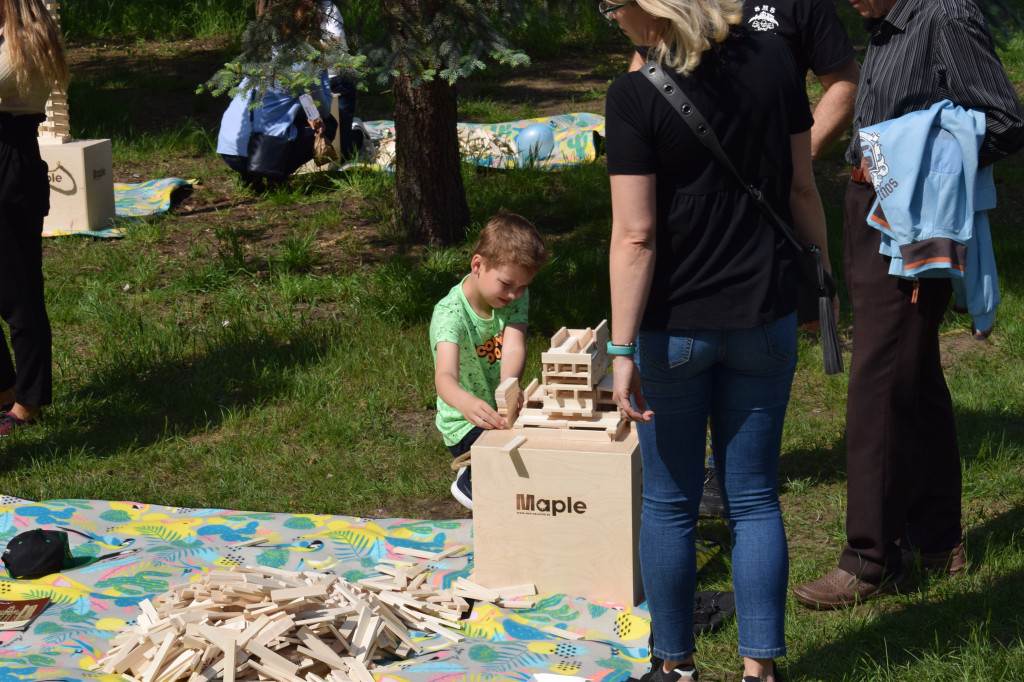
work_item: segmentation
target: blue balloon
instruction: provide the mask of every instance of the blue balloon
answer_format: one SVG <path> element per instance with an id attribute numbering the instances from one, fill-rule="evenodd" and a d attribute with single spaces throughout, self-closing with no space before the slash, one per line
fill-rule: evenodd
<path id="1" fill-rule="evenodd" d="M 548 125 L 543 123 L 536 123 L 528 126 L 519 132 L 515 139 L 520 163 L 538 162 L 547 158 L 552 152 L 554 148 L 554 136 L 552 128 Z"/>

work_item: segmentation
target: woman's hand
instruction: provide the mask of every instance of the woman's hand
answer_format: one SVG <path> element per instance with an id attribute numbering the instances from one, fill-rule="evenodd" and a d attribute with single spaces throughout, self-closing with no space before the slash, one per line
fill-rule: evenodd
<path id="1" fill-rule="evenodd" d="M 632 356 L 626 356 L 619 355 L 613 357 L 613 399 L 618 408 L 621 417 L 629 421 L 648 423 L 654 414 L 651 410 L 646 410 L 646 403 L 641 390 L 641 380 Z M 634 409 L 631 398 L 639 409 Z"/>

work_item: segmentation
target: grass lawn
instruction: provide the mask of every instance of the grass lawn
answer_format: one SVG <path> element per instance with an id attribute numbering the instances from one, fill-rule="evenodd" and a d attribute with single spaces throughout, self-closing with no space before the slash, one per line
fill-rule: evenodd
<path id="1" fill-rule="evenodd" d="M 432 306 L 467 270 L 472 240 L 447 250 L 407 246 L 388 227 L 394 185 L 390 176 L 365 172 L 298 177 L 284 189 L 258 196 L 239 186 L 213 150 L 223 101 L 193 92 L 230 54 L 231 4 L 212 2 L 206 30 L 167 32 L 171 40 L 108 40 L 100 27 L 72 39 L 71 119 L 75 137 L 105 137 L 113 140 L 116 181 L 133 182 L 167 176 L 198 178 L 201 183 L 167 215 L 129 224 L 125 239 L 52 238 L 44 244 L 48 303 L 54 333 L 56 397 L 41 426 L 0 441 L 0 493 L 38 500 L 65 498 L 131 500 L 168 505 L 387 517 L 452 518 L 466 513 L 450 496 L 449 457 L 433 425 L 435 398 L 427 330 Z M 954 579 L 912 574 L 903 593 L 837 613 L 814 613 L 789 601 L 787 669 L 791 680 L 1020 680 L 1023 674 L 1024 529 L 1024 269 L 1024 157 L 1019 154 L 996 167 L 1001 205 L 991 215 L 1003 294 L 995 333 L 985 342 L 971 340 L 969 318 L 950 313 L 942 330 L 944 364 L 956 408 L 964 474 L 963 511 L 970 571 Z M 592 327 L 609 315 L 606 253 L 611 211 L 606 171 L 602 160 L 560 172 L 463 170 L 475 230 L 502 206 L 534 220 L 555 255 L 531 288 L 531 328 L 526 379 L 540 375 L 539 355 L 559 326 Z M 791 557 L 790 584 L 799 584 L 833 567 L 844 541 L 846 378 L 823 376 L 818 346 L 804 338 L 785 432 L 780 475 Z M 612 32 L 584 27 L 559 50 L 537 50 L 533 66 L 521 71 L 492 70 L 460 87 L 463 121 L 497 121 L 574 111 L 603 113 L 606 84 L 626 67 L 630 47 Z M 839 148 L 816 165 L 834 254 L 839 254 L 844 163 Z M 736 680 L 736 623 L 699 641 L 702 679 Z M 1019 93 L 1024 86 L 1024 38 L 1018 36 L 1000 52 Z M 368 120 L 391 117 L 388 95 L 373 91 L 361 94 L 357 114 Z M 731 589 L 727 551 L 700 576 L 700 589 Z M 708 539 L 728 543 L 725 523 L 703 520 L 699 531 Z M 864 39 L 847 2 L 836 3 L 861 47 Z M 848 343 L 851 318 L 844 312 L 843 329 Z"/>

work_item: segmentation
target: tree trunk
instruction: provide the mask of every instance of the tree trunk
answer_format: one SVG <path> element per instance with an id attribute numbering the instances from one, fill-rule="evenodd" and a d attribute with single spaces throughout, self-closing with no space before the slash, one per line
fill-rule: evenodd
<path id="1" fill-rule="evenodd" d="M 444 244 L 452 244 L 464 238 L 469 222 L 469 211 L 462 179 L 457 130 L 457 104 L 455 88 L 439 78 L 414 88 L 411 76 L 403 73 L 396 77 L 393 88 L 395 119 L 396 209 L 394 218 L 409 236 L 410 241 L 427 241 Z"/>

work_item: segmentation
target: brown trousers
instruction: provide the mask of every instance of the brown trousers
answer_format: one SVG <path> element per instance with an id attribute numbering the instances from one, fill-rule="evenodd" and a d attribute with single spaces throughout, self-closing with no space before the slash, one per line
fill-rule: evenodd
<path id="1" fill-rule="evenodd" d="M 949 279 L 922 279 L 917 283 L 888 275 L 889 258 L 879 255 L 880 233 L 864 222 L 876 196 L 870 186 L 850 181 L 846 190 L 843 259 L 854 324 L 847 408 L 847 543 L 838 566 L 876 584 L 887 575 L 901 572 L 900 542 L 928 553 L 951 550 L 961 539 L 961 470 L 950 394 L 941 368 L 938 331 L 952 294 Z"/>

